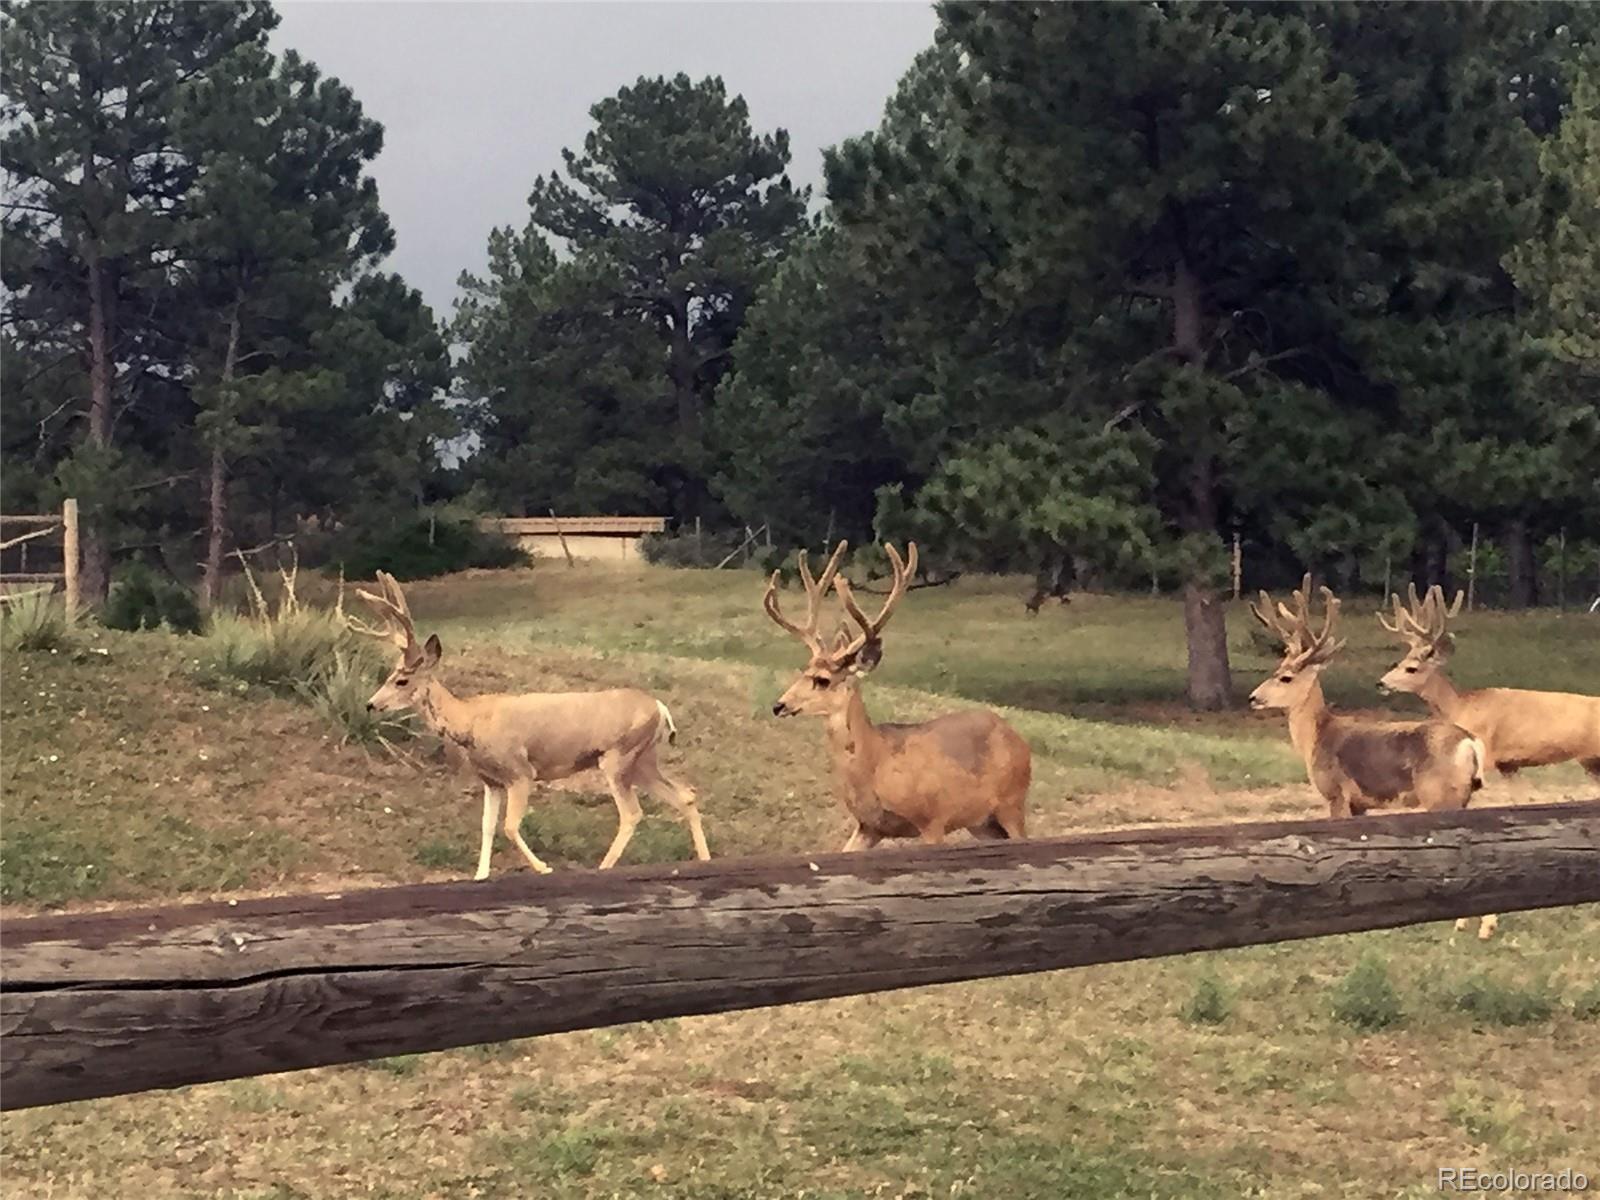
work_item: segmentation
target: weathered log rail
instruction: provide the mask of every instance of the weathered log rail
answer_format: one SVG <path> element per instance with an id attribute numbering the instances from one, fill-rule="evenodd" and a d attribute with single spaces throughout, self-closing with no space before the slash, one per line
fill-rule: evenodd
<path id="1" fill-rule="evenodd" d="M 911 986 L 1286 940 L 1474 914 L 1600 901 L 1600 801 L 1331 822 L 1325 820 L 1138 831 L 1092 837 L 593 872 L 503 875 L 496 880 L 12 920 L 4 928 L 0 998 L 0 1106 L 16 1108 L 640 1020 L 757 1007 Z"/>

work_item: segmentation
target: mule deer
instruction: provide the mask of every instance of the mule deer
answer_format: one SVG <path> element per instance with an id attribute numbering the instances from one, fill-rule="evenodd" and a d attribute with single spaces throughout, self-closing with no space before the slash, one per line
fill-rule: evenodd
<path id="1" fill-rule="evenodd" d="M 1375 722 L 1337 715 L 1327 708 L 1319 673 L 1345 643 L 1334 638 L 1341 602 L 1324 586 L 1325 617 L 1320 632 L 1311 630 L 1310 601 L 1311 577 L 1308 573 L 1294 596 L 1295 608 L 1273 603 L 1265 590 L 1250 607 L 1255 617 L 1283 644 L 1283 655 L 1272 676 L 1250 694 L 1252 708 L 1287 710 L 1292 744 L 1305 762 L 1312 783 L 1329 804 L 1330 815 L 1337 818 L 1400 805 L 1443 811 L 1464 809 L 1482 784 L 1486 753 L 1481 742 L 1459 727 L 1441 718 L 1419 722 Z M 1494 916 L 1483 916 L 1478 937 L 1490 938 L 1498 921 Z"/>
<path id="2" fill-rule="evenodd" d="M 614 797 L 619 816 L 618 830 L 599 867 L 612 868 L 626 848 L 642 815 L 636 792 L 649 792 L 673 805 L 687 823 L 697 859 L 710 859 L 693 790 L 665 776 L 656 761 L 657 744 L 675 739 L 676 730 L 665 704 L 636 689 L 565 693 L 490 694 L 456 698 L 434 674 L 443 651 L 437 634 L 418 645 L 408 604 L 396 579 L 379 571 L 380 595 L 357 589 L 384 621 L 380 629 L 351 618 L 352 629 L 390 641 L 401 650 L 401 661 L 367 704 L 370 711 L 412 710 L 464 758 L 484 788 L 480 851 L 475 880 L 488 877 L 496 821 L 504 801 L 503 831 L 534 870 L 545 874 L 551 870 L 525 843 L 520 828 L 534 783 L 559 780 L 597 767 Z"/>
<path id="3" fill-rule="evenodd" d="M 965 829 L 982 840 L 1025 837 L 1024 805 L 1031 778 L 1031 755 L 1027 743 L 999 715 L 983 709 L 944 715 L 920 724 L 873 724 L 860 693 L 860 682 L 882 659 L 882 633 L 916 571 L 917 547 L 909 543 L 904 561 L 893 546 L 886 546 L 893 573 L 891 589 L 876 617 L 869 619 L 857 604 L 847 579 L 837 572 L 848 543 L 840 541 L 819 577 L 812 578 L 804 550 L 799 556 L 799 574 L 807 594 L 807 616 L 801 625 L 786 619 L 778 603 L 779 573 L 769 579 L 762 604 L 769 618 L 804 643 L 810 656 L 803 670 L 772 708 L 775 716 L 814 715 L 823 717 L 838 797 L 856 825 L 843 850 L 867 849 L 885 838 L 918 838 L 926 844 L 940 844 L 951 831 Z M 842 627 L 830 649 L 818 634 L 821 611 L 831 585 L 858 630 Z"/>
<path id="4" fill-rule="evenodd" d="M 1452 721 L 1484 743 L 1488 765 L 1508 776 L 1523 768 L 1575 760 L 1600 781 L 1600 696 L 1492 687 L 1459 692 L 1444 673 L 1455 644 L 1447 623 L 1459 613 L 1464 595 L 1459 593 L 1447 610 L 1442 589 L 1434 584 L 1420 600 L 1414 584 L 1408 586 L 1408 603 L 1403 604 L 1398 594 L 1391 594 L 1393 621 L 1378 613 L 1380 624 L 1407 644 L 1406 654 L 1379 680 L 1380 691 L 1413 693 L 1425 702 L 1434 715 Z"/>
<path id="5" fill-rule="evenodd" d="M 1435 716 L 1453 722 L 1473 735 L 1484 746 L 1486 763 L 1507 777 L 1522 768 L 1575 760 L 1600 781 L 1600 697 L 1504 688 L 1486 688 L 1459 692 L 1444 673 L 1455 643 L 1447 622 L 1459 614 L 1464 597 L 1460 591 L 1447 609 L 1442 588 L 1435 584 L 1419 599 L 1414 582 L 1408 585 L 1408 602 L 1391 593 L 1393 621 L 1378 613 L 1380 625 L 1406 642 L 1406 654 L 1378 683 L 1382 693 L 1405 692 L 1419 696 Z M 1498 920 L 1491 915 L 1480 922 L 1479 938 L 1491 937 Z"/>

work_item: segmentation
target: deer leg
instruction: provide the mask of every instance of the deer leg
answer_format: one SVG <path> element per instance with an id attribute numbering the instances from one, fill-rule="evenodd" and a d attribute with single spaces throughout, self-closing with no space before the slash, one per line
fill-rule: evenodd
<path id="1" fill-rule="evenodd" d="M 850 836 L 842 848 L 842 852 L 852 852 L 869 849 L 878 844 L 881 839 L 881 835 L 858 824 L 856 829 Z"/>
<path id="2" fill-rule="evenodd" d="M 931 825 L 921 828 L 918 835 L 920 842 L 926 845 L 939 845 L 945 842 L 947 834 L 943 826 Z"/>
<path id="3" fill-rule="evenodd" d="M 489 876 L 494 832 L 499 814 L 501 791 L 486 783 L 484 789 L 479 859 L 474 879 L 480 881 L 485 879 Z"/>
<path id="4" fill-rule="evenodd" d="M 542 874 L 551 873 L 552 869 L 535 855 L 522 837 L 520 826 L 528 807 L 531 784 L 528 780 L 518 780 L 506 788 L 507 801 L 503 827 L 506 834 L 534 870 Z"/>
<path id="5" fill-rule="evenodd" d="M 614 866 L 629 843 L 642 816 L 642 811 L 633 786 L 614 761 L 602 760 L 601 768 L 617 807 L 619 820 L 618 829 L 608 850 L 599 864 L 599 869 L 608 869 Z"/>
<path id="6" fill-rule="evenodd" d="M 652 744 L 641 754 L 629 776 L 643 790 L 671 804 L 687 824 L 697 860 L 709 861 L 710 855 L 697 805 L 697 796 L 693 789 L 672 779 L 661 770 Z"/>

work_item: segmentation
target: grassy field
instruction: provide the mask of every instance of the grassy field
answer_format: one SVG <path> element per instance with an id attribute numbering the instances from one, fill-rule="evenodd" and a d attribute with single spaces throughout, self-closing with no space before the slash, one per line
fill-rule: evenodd
<path id="1" fill-rule="evenodd" d="M 1587 908 L 1505 918 L 1500 939 L 1486 946 L 1436 926 L 599 1031 L 18 1113 L 0 1119 L 8 1194 L 36 1196 L 417 1197 L 1162 1197 L 1433 1196 L 1437 1166 L 1600 1169 L 1600 912 Z M 83 630 L 57 652 L 9 653 L 4 665 L 0 876 L 7 914 L 154 899 L 463 876 L 475 857 L 477 788 L 411 742 L 421 764 L 348 745 L 298 701 L 207 681 L 196 639 Z M 1201 719 L 1182 709 L 1181 617 L 1172 601 L 1088 596 L 1028 619 L 1018 581 L 965 580 L 908 597 L 867 698 L 878 718 L 913 718 L 971 700 L 1001 706 L 1035 748 L 1032 825 L 1040 835 L 1124 825 L 1312 815 L 1320 811 L 1277 718 L 1238 713 Z M 698 786 L 714 855 L 834 847 L 845 835 L 814 723 L 774 720 L 767 711 L 802 656 L 759 612 L 760 581 L 752 574 L 546 568 L 468 576 L 408 588 L 420 625 L 445 639 L 444 678 L 461 691 L 643 684 L 671 705 L 682 733 L 668 767 Z M 1457 679 L 1594 691 L 1600 678 L 1600 628 L 1581 617 L 1477 615 L 1462 622 Z M 614 809 L 592 780 L 555 787 L 527 819 L 529 842 L 558 865 L 593 865 L 615 829 Z M 1395 655 L 1365 612 L 1349 614 L 1351 645 L 1327 682 L 1336 704 L 1375 709 L 1373 682 Z M 1582 773 L 1563 767 L 1491 784 L 1482 804 L 1587 795 Z M 687 836 L 667 815 L 649 817 L 625 862 L 687 858 Z M 1229 621 L 1241 693 L 1271 668 L 1241 609 Z M 495 869 L 521 869 L 502 843 Z"/>

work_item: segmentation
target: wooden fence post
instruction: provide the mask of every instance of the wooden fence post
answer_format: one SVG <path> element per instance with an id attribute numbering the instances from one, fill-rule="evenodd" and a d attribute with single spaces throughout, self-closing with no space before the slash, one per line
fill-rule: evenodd
<path id="1" fill-rule="evenodd" d="M 568 567 L 571 568 L 575 565 L 573 556 L 569 548 L 554 509 L 550 508 L 549 514 Z"/>
<path id="2" fill-rule="evenodd" d="M 1466 607 L 1469 613 L 1473 611 L 1475 604 L 1475 590 L 1476 570 L 1479 536 L 1479 523 L 1475 521 L 1472 528 L 1472 535 L 1469 555 L 1467 596 Z"/>
<path id="3" fill-rule="evenodd" d="M 63 501 L 63 576 L 65 609 L 69 621 L 75 619 L 79 610 L 81 597 L 79 573 L 80 563 L 79 540 L 79 510 L 76 498 L 68 498 Z"/>
<path id="4" fill-rule="evenodd" d="M 1558 612 L 1564 612 L 1566 605 L 1565 580 L 1565 565 L 1566 531 L 1564 527 L 1559 532 L 1557 554 L 1557 586 Z"/>
<path id="5" fill-rule="evenodd" d="M 1232 597 L 1235 602 L 1240 600 L 1242 592 L 1242 559 L 1241 540 L 1239 532 L 1235 530 L 1232 537 Z"/>

